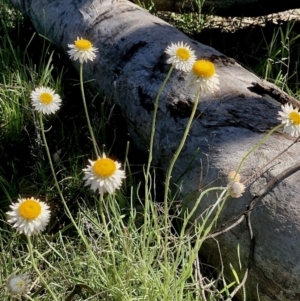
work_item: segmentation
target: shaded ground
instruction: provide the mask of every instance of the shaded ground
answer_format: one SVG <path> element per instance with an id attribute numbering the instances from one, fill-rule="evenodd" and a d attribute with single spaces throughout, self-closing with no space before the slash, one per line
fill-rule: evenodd
<path id="1" fill-rule="evenodd" d="M 247 28 L 264 27 L 268 24 L 280 25 L 288 21 L 300 21 L 300 9 L 287 10 L 287 11 L 254 17 L 234 16 L 230 16 L 226 17 L 217 15 L 211 15 L 209 14 L 201 16 L 206 20 L 202 29 L 209 28 L 218 28 L 222 32 L 235 32 L 239 30 Z M 177 21 L 181 19 L 183 15 L 172 12 L 157 12 L 157 15 L 161 18 L 172 24 L 176 25 Z M 197 24 L 195 26 L 197 29 Z"/>
<path id="2" fill-rule="evenodd" d="M 278 13 L 270 14 L 265 16 L 251 17 L 230 17 L 212 16 L 214 15 L 208 17 L 207 24 L 204 28 L 218 28 L 222 32 L 229 32 L 233 33 L 239 30 L 249 28 L 265 27 L 272 24 L 275 25 L 281 25 L 288 21 L 300 21 L 300 9 L 293 9 L 295 10 L 290 10 Z"/>

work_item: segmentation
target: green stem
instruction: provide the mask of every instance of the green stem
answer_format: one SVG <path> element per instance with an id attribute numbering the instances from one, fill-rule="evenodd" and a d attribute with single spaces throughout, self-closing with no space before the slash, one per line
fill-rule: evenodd
<path id="1" fill-rule="evenodd" d="M 236 176 L 242 167 L 245 161 L 249 156 L 252 152 L 253 152 L 265 142 L 274 132 L 284 126 L 283 124 L 279 124 L 268 132 L 261 140 L 248 151 L 241 161 L 236 171 L 235 177 Z"/>
<path id="2" fill-rule="evenodd" d="M 174 154 L 170 162 L 166 175 L 165 183 L 164 198 L 164 225 L 165 231 L 164 254 L 165 266 L 167 266 L 167 259 L 168 261 L 167 255 L 168 239 L 169 235 L 168 230 L 169 230 L 168 223 L 168 214 L 169 210 L 168 203 L 168 196 L 171 176 L 173 168 L 185 143 L 186 140 L 197 109 L 199 101 L 200 91 L 201 90 L 199 90 L 196 95 L 194 100 L 194 104 L 190 117 L 188 121 L 183 135 L 179 145 Z M 170 275 L 165 275 L 167 280 L 169 276 Z"/>
<path id="3" fill-rule="evenodd" d="M 49 292 L 53 299 L 53 300 L 58 301 L 58 300 L 53 292 L 50 288 L 37 267 L 34 256 L 33 251 L 34 253 L 33 248 L 30 237 L 30 236 L 25 235 L 27 236 L 28 245 L 28 249 L 31 259 L 32 265 L 34 269 L 39 277 L 44 286 Z"/>
<path id="4" fill-rule="evenodd" d="M 46 151 L 53 178 L 55 183 L 55 186 L 57 190 L 61 200 L 64 206 L 65 210 L 73 225 L 74 226 L 85 245 L 87 249 L 90 254 L 98 264 L 98 266 L 103 275 L 106 275 L 105 274 L 98 260 L 92 251 L 89 244 L 86 239 L 79 227 L 77 225 L 71 213 L 65 200 L 59 185 L 58 182 L 51 157 L 45 134 L 43 120 L 43 116 L 41 112 L 39 114 L 39 122 L 40 124 L 42 137 Z"/>
<path id="5" fill-rule="evenodd" d="M 145 207 L 144 214 L 144 228 L 143 226 L 144 233 L 143 238 L 144 236 L 143 245 L 145 248 L 147 233 L 148 229 L 147 224 L 149 217 L 147 213 L 149 212 L 149 188 L 150 172 L 151 164 L 153 156 L 153 148 L 155 132 L 156 122 L 158 107 L 159 99 L 170 77 L 173 70 L 174 70 L 174 66 L 172 65 L 166 77 L 160 87 L 156 96 L 154 104 L 154 108 L 152 122 L 152 126 L 150 136 L 149 151 L 147 167 L 145 175 L 145 198 L 144 209 Z"/>
<path id="6" fill-rule="evenodd" d="M 106 219 L 103 208 L 104 197 L 103 196 L 103 192 L 100 193 L 99 204 L 99 213 L 101 217 L 103 225 L 104 225 L 105 234 L 107 239 L 111 255 L 112 258 L 114 273 L 115 271 L 114 276 L 118 275 L 117 271 L 116 270 L 116 265 L 114 253 L 114 249 L 112 248 L 110 236 L 107 225 L 106 220 Z"/>
<path id="7" fill-rule="evenodd" d="M 99 156 L 98 151 L 98 149 L 96 141 L 93 130 L 91 124 L 88 112 L 85 95 L 83 84 L 83 65 L 81 62 L 80 67 L 80 86 L 82 97 L 84 109 L 87 121 L 88 126 L 92 141 L 95 153 L 95 154 L 97 157 Z"/>
<path id="8" fill-rule="evenodd" d="M 174 154 L 171 160 L 166 174 L 165 185 L 164 196 L 165 224 L 165 226 L 167 222 L 168 202 L 168 195 L 171 176 L 171 175 L 173 168 L 184 145 L 190 129 L 192 122 L 194 118 L 199 101 L 200 91 L 198 91 L 195 98 L 194 103 L 194 105 L 189 119 L 187 124 L 182 138 L 179 145 Z"/>
<path id="9" fill-rule="evenodd" d="M 202 199 L 205 195 L 212 191 L 225 190 L 226 190 L 226 187 L 213 187 L 207 189 L 200 194 L 195 203 L 193 206 L 192 210 L 188 212 L 189 211 L 184 212 L 188 215 L 184 216 L 183 223 L 181 227 L 180 238 L 183 239 L 183 238 L 186 233 L 185 233 L 187 225 L 190 223 L 192 217 L 199 206 Z M 218 204 L 219 202 L 219 198 L 217 202 Z M 216 206 L 215 204 L 214 206 Z"/>
<path id="10" fill-rule="evenodd" d="M 156 97 L 154 105 L 154 109 L 152 121 L 152 125 L 150 137 L 149 152 L 147 168 L 146 175 L 146 183 L 147 181 L 150 170 L 153 156 L 153 148 L 155 131 L 156 123 L 156 119 L 157 115 L 159 98 L 160 98 L 161 94 L 165 87 L 167 82 L 169 79 L 173 70 L 174 70 L 174 66 L 172 65 L 165 79 L 160 87 Z"/>
<path id="11" fill-rule="evenodd" d="M 27 299 L 31 301 L 36 301 L 30 297 L 30 296 L 26 294 L 23 296 Z"/>
<path id="12" fill-rule="evenodd" d="M 161 94 L 165 87 L 167 82 L 169 79 L 173 70 L 174 70 L 174 66 L 172 65 L 167 75 L 159 89 L 158 94 L 157 92 L 156 98 L 154 104 L 154 109 L 152 121 L 152 125 L 150 137 L 149 149 L 149 153 L 147 166 L 145 178 L 145 203 L 146 205 L 149 199 L 148 196 L 148 188 L 149 190 L 148 184 L 151 165 L 152 160 L 153 156 L 153 148 L 155 132 L 156 122 L 158 107 L 159 97 L 160 99 Z"/>
<path id="13" fill-rule="evenodd" d="M 101 217 L 103 225 L 104 225 L 105 234 L 106 236 L 112 260 L 112 266 L 114 273 L 113 273 L 115 282 L 117 282 L 118 279 L 118 282 L 122 285 L 124 285 L 122 279 L 121 279 L 117 270 L 117 267 L 115 257 L 115 251 L 112 246 L 111 241 L 111 239 L 107 224 L 106 219 L 103 208 L 104 208 L 103 204 L 104 200 L 103 193 L 104 192 L 100 193 L 99 204 L 99 213 Z M 128 297 L 127 291 L 128 290 L 124 287 L 123 293 L 127 295 Z M 116 199 L 112 200 L 115 201 L 115 200 Z"/>

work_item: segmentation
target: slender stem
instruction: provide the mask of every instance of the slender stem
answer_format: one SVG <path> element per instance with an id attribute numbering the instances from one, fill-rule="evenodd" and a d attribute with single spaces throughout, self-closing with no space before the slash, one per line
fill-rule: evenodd
<path id="1" fill-rule="evenodd" d="M 149 207 L 149 188 L 150 172 L 151 164 L 153 156 L 153 148 L 155 132 L 156 122 L 158 107 L 159 99 L 170 77 L 173 70 L 174 70 L 174 66 L 172 65 L 166 77 L 160 87 L 156 96 L 154 104 L 154 108 L 152 121 L 152 125 L 150 137 L 149 150 L 148 160 L 147 167 L 145 175 L 145 198 L 144 209 L 145 207 L 144 214 L 144 224 L 143 231 L 144 229 L 143 251 L 145 248 L 145 241 L 147 237 L 147 232 L 148 230 L 147 223 L 149 216 L 148 217 Z"/>
<path id="2" fill-rule="evenodd" d="M 36 301 L 29 296 L 30 295 L 25 294 L 24 293 L 24 297 L 29 300 L 32 301 Z"/>
<path id="3" fill-rule="evenodd" d="M 248 183 L 254 178 L 263 170 L 270 164 L 273 162 L 283 154 L 289 150 L 293 145 L 299 142 L 300 142 L 300 137 L 299 137 L 294 141 L 286 148 L 278 154 L 265 164 L 261 167 L 250 177 L 246 179 L 243 183 L 244 185 L 247 181 Z"/>
<path id="4" fill-rule="evenodd" d="M 121 279 L 117 270 L 117 266 L 115 258 L 115 251 L 112 246 L 111 239 L 104 212 L 104 208 L 103 203 L 104 201 L 103 192 L 100 193 L 99 204 L 99 213 L 101 217 L 103 225 L 104 225 L 105 234 L 106 236 L 112 260 L 112 266 L 114 273 L 113 272 L 114 278 L 114 279 L 117 283 L 117 279 L 120 284 L 124 285 L 122 279 Z M 123 293 L 127 295 L 128 296 L 126 288 L 124 288 Z M 115 201 L 115 199 L 114 199 L 110 201 Z"/>
<path id="5" fill-rule="evenodd" d="M 202 221 L 200 226 L 197 230 L 196 234 L 197 240 L 200 239 L 204 241 L 207 234 L 203 235 L 202 234 L 203 231 L 208 218 L 217 205 L 222 201 L 223 201 L 221 207 L 223 206 L 227 196 L 223 197 L 226 191 L 227 191 L 226 187 L 211 187 L 202 192 L 198 198 L 197 199 L 191 211 L 185 211 L 185 215 L 183 219 L 183 224 L 181 225 L 180 234 L 180 241 L 184 243 L 184 240 L 191 227 L 196 224 L 191 224 L 190 221 L 196 210 L 198 208 L 201 201 L 204 196 L 210 192 L 214 191 L 221 190 L 223 191 L 219 197 L 216 202 L 212 207 L 209 213 L 207 214 L 206 215 L 204 219 L 202 217 L 205 213 L 206 209 L 201 215 Z M 205 232 L 212 227 L 216 220 L 218 216 L 218 212 L 209 225 L 205 231 Z M 180 260 L 180 253 L 177 253 L 175 262 L 179 262 L 177 261 Z M 195 223 L 200 224 L 197 220 L 194 220 Z M 187 229 L 188 224 L 191 226 Z M 217 211 L 220 212 L 220 209 Z"/>
<path id="6" fill-rule="evenodd" d="M 53 299 L 54 300 L 58 301 L 54 293 L 50 288 L 45 280 L 37 267 L 34 256 L 33 252 L 33 247 L 31 241 L 30 236 L 26 235 L 27 237 L 28 245 L 28 249 L 31 259 L 32 265 L 34 269 L 39 277 L 41 281 L 45 287 L 49 292 Z"/>
<path id="7" fill-rule="evenodd" d="M 87 121 L 88 126 L 92 141 L 95 153 L 95 154 L 97 157 L 99 156 L 98 151 L 97 145 L 93 130 L 91 124 L 88 112 L 85 95 L 83 84 L 83 63 L 81 63 L 80 66 L 80 86 L 82 97 L 84 109 Z"/>
<path id="8" fill-rule="evenodd" d="M 249 156 L 252 152 L 253 152 L 265 142 L 274 132 L 284 126 L 283 124 L 279 124 L 268 132 L 261 140 L 248 151 L 241 161 L 236 171 L 236 176 L 238 172 L 239 172 L 243 165 L 245 161 Z"/>
<path id="9" fill-rule="evenodd" d="M 158 102 L 161 94 L 166 84 L 170 77 L 173 70 L 174 70 L 174 66 L 172 65 L 165 79 L 160 87 L 156 97 L 154 105 L 154 109 L 152 123 L 151 133 L 150 137 L 149 152 L 147 168 L 146 175 L 146 180 L 145 178 L 146 182 L 150 171 L 151 164 L 153 156 L 153 147 L 155 131 L 156 124 L 156 120 L 158 108 Z"/>
<path id="10" fill-rule="evenodd" d="M 194 100 L 194 104 L 190 117 L 188 121 L 183 135 L 179 145 L 176 150 L 170 162 L 170 164 L 167 171 L 165 180 L 164 201 L 164 220 L 165 236 L 164 249 L 165 247 L 164 254 L 165 266 L 167 266 L 167 250 L 169 233 L 168 232 L 168 213 L 169 209 L 168 204 L 168 196 L 171 176 L 173 168 L 184 145 L 186 140 L 197 109 L 199 101 L 200 91 L 199 89 Z M 166 275 L 166 279 L 168 279 L 169 275 Z"/>
<path id="11" fill-rule="evenodd" d="M 104 197 L 103 196 L 103 192 L 100 193 L 99 202 L 99 213 L 101 217 L 103 225 L 104 225 L 105 233 L 108 243 L 112 259 L 112 264 L 115 274 L 114 272 L 114 276 L 118 275 L 117 271 L 116 270 L 116 266 L 114 249 L 112 248 L 110 236 L 107 225 L 106 220 L 106 219 L 103 208 Z"/>
<path id="12" fill-rule="evenodd" d="M 154 109 L 152 121 L 152 125 L 150 137 L 149 150 L 148 162 L 146 171 L 145 180 L 145 204 L 147 204 L 148 200 L 149 179 L 151 164 L 153 156 L 153 148 L 155 131 L 156 123 L 156 119 L 157 115 L 159 98 L 160 98 L 162 92 L 166 85 L 166 84 L 170 77 L 173 70 L 174 70 L 174 66 L 172 65 L 166 77 L 161 85 L 157 94 L 156 97 L 154 104 Z"/>
<path id="13" fill-rule="evenodd" d="M 165 212 L 164 213 L 166 218 L 165 219 L 165 225 L 167 225 L 167 221 L 168 203 L 168 195 L 171 176 L 171 175 L 173 168 L 184 145 L 191 126 L 199 101 L 200 91 L 198 91 L 194 100 L 194 105 L 189 119 L 187 124 L 182 138 L 179 145 L 174 154 L 170 162 L 166 175 L 165 183 L 164 198 L 164 208 Z"/>
<path id="14" fill-rule="evenodd" d="M 70 219 L 72 223 L 85 245 L 87 249 L 90 254 L 98 264 L 98 266 L 103 275 L 106 275 L 105 274 L 97 258 L 92 251 L 89 244 L 86 239 L 82 232 L 76 223 L 71 213 L 65 200 L 59 185 L 58 182 L 51 157 L 51 156 L 47 142 L 44 129 L 43 118 L 41 111 L 39 114 L 39 122 L 40 124 L 42 137 L 46 151 L 53 178 L 55 183 L 56 188 L 63 204 L 68 216 Z"/>
<path id="15" fill-rule="evenodd" d="M 197 199 L 191 211 L 187 211 L 186 210 L 187 214 L 184 218 L 180 233 L 180 237 L 182 240 L 185 234 L 186 228 L 186 227 L 190 221 L 195 212 L 199 206 L 200 203 L 203 197 L 210 192 L 215 191 L 222 190 L 222 191 L 227 189 L 224 187 L 211 187 L 202 192 L 198 198 Z M 218 198 L 217 203 L 217 204 L 220 202 Z M 222 196 L 223 198 L 223 194 L 221 194 Z"/>

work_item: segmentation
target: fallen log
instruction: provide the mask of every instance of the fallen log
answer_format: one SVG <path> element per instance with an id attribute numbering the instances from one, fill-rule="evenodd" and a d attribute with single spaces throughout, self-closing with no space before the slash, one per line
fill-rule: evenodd
<path id="1" fill-rule="evenodd" d="M 125 115 L 130 133 L 140 150 L 146 153 L 152 121 L 153 103 L 158 90 L 170 67 L 166 62 L 167 57 L 164 51 L 171 42 L 186 41 L 196 52 L 198 58 L 204 58 L 215 63 L 220 80 L 220 90 L 203 96 L 187 142 L 175 166 L 172 179 L 175 183 L 182 174 L 181 197 L 189 196 L 185 202 L 186 206 L 192 207 L 198 194 L 204 187 L 225 185 L 228 172 L 236 169 L 243 156 L 272 128 L 278 124 L 278 107 L 273 103 L 299 103 L 269 83 L 261 81 L 258 77 L 241 67 L 238 63 L 212 48 L 190 39 L 173 27 L 132 3 L 122 0 L 11 0 L 21 11 L 29 16 L 38 32 L 50 39 L 66 54 L 68 47 L 78 37 L 88 38 L 99 49 L 97 58 L 84 66 L 84 79 L 93 79 L 93 88 L 109 96 L 115 91 L 118 96 L 115 100 Z M 215 265 L 220 263 L 219 245 L 225 269 L 229 271 L 229 262 L 238 270 L 237 248 L 239 244 L 241 262 L 250 268 L 247 287 L 252 300 L 257 300 L 257 291 L 261 301 L 280 300 L 300 300 L 300 264 L 299 260 L 300 240 L 300 208 L 299 161 L 300 145 L 297 140 L 279 131 L 274 134 L 248 158 L 241 171 L 242 180 L 247 181 L 247 190 L 240 199 L 228 199 L 211 237 L 219 241 L 209 240 L 201 252 Z M 154 162 L 165 171 L 181 137 L 191 111 L 192 99 L 184 85 L 184 73 L 175 70 L 162 95 L 159 104 L 154 149 Z M 215 195 L 209 195 L 199 206 L 195 219 L 215 201 Z M 78 70 L 79 64 L 74 61 L 74 67 Z"/>
<path id="2" fill-rule="evenodd" d="M 272 0 L 272 4 L 270 6 L 270 0 L 210 0 L 200 1 L 192 0 L 188 1 L 184 0 L 136 0 L 132 2 L 146 6 L 154 5 L 154 8 L 158 11 L 185 12 L 199 12 L 199 7 L 202 13 L 210 13 L 213 11 L 214 14 L 221 16 L 259 16 L 271 14 L 298 8 L 300 7 L 299 0 L 289 0 L 285 1 L 279 0 Z"/>

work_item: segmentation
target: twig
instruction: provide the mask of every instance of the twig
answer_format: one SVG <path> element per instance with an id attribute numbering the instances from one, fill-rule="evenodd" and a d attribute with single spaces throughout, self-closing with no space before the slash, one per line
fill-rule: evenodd
<path id="1" fill-rule="evenodd" d="M 295 98 L 291 96 L 284 92 L 274 85 L 264 80 L 259 81 L 261 82 L 254 82 L 252 83 L 253 87 L 250 87 L 249 90 L 256 93 L 261 95 L 266 94 L 268 95 L 280 103 L 283 104 L 289 103 L 296 107 L 300 108 L 300 102 Z"/>
<path id="2" fill-rule="evenodd" d="M 242 213 L 243 214 L 239 216 L 237 221 L 232 224 L 226 228 L 217 232 L 215 232 L 212 234 L 208 235 L 205 239 L 215 238 L 216 237 L 227 232 L 238 225 L 245 219 L 245 214 L 249 211 L 246 211 Z"/>
<path id="3" fill-rule="evenodd" d="M 207 301 L 205 294 L 205 291 L 203 286 L 203 282 L 202 276 L 200 271 L 200 267 L 199 260 L 198 256 L 197 256 L 194 262 L 195 270 L 195 278 L 197 282 L 198 283 L 199 283 L 201 295 L 202 301 Z"/>
<path id="4" fill-rule="evenodd" d="M 272 162 L 278 158 L 294 145 L 296 143 L 300 142 L 300 137 L 299 137 L 294 141 L 290 144 L 290 145 L 277 155 L 269 161 L 256 172 L 249 178 L 245 181 L 242 183 L 244 184 L 248 182 L 252 179 L 259 173 L 267 167 L 265 166 L 267 166 Z"/>
<path id="5" fill-rule="evenodd" d="M 248 269 L 246 269 L 246 271 L 242 281 L 232 292 L 230 295 L 231 296 L 224 301 L 231 301 L 232 299 L 235 295 L 240 289 L 240 288 L 244 286 L 246 281 L 248 277 Z"/>
<path id="6" fill-rule="evenodd" d="M 241 215 L 237 217 L 235 222 L 226 228 L 207 236 L 206 239 L 210 238 L 214 238 L 218 236 L 227 232 L 238 225 L 246 218 L 249 235 L 251 244 L 250 245 L 248 268 L 250 269 L 254 253 L 255 241 L 251 224 L 251 212 L 256 208 L 254 207 L 257 203 L 257 202 L 267 195 L 267 194 L 273 187 L 284 179 L 288 177 L 296 172 L 300 170 L 300 163 L 288 168 L 272 179 L 259 193 L 259 195 L 254 198 L 249 205 L 246 211 L 244 211 Z"/>

